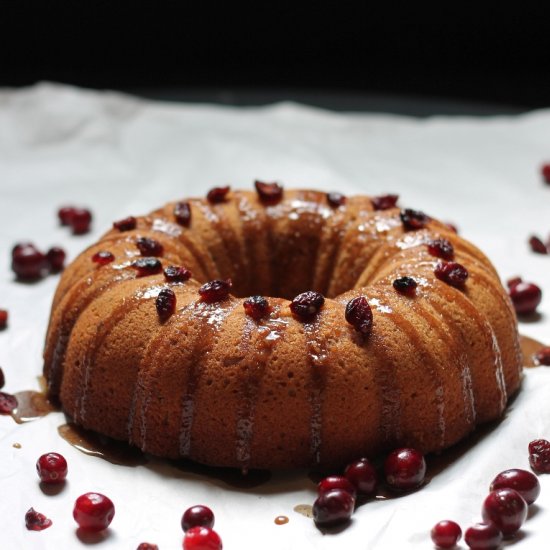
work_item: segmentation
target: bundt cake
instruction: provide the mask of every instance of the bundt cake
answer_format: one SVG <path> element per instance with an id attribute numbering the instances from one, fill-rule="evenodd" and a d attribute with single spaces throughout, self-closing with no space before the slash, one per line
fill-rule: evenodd
<path id="1" fill-rule="evenodd" d="M 350 197 L 310 190 L 285 190 L 277 184 L 257 183 L 255 192 L 213 188 L 206 197 L 171 203 L 145 216 L 120 220 L 95 244 L 88 248 L 65 270 L 54 298 L 44 355 L 49 392 L 77 424 L 119 440 L 125 440 L 156 456 L 175 458 L 186 457 L 204 464 L 245 468 L 281 468 L 317 465 L 336 466 L 398 446 L 413 446 L 425 452 L 441 450 L 459 441 L 481 423 L 498 418 L 520 383 L 521 361 L 515 313 L 492 265 L 478 249 L 447 226 L 421 212 L 396 207 L 397 195 Z"/>

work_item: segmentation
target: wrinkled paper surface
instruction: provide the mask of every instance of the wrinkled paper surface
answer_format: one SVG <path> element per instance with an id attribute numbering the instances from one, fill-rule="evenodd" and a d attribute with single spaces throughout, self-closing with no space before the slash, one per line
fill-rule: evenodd
<path id="1" fill-rule="evenodd" d="M 401 205 L 421 209 L 440 219 L 453 222 L 492 259 L 504 280 L 519 274 L 546 289 L 538 320 L 520 323 L 522 333 L 550 344 L 550 257 L 533 254 L 526 243 L 530 234 L 550 234 L 550 186 L 541 183 L 539 164 L 550 159 L 550 110 L 515 117 L 417 119 L 391 115 L 337 114 L 289 103 L 263 108 L 238 108 L 153 103 L 117 94 L 86 91 L 58 85 L 42 84 L 27 89 L 0 91 L 0 307 L 10 310 L 9 329 L 0 332 L 0 364 L 5 372 L 7 393 L 38 388 L 42 350 L 51 302 L 58 275 L 34 284 L 15 283 L 9 266 L 12 244 L 29 239 L 45 250 L 56 243 L 67 250 L 69 261 L 110 227 L 111 220 L 147 212 L 171 200 L 204 193 L 213 186 L 228 184 L 250 188 L 255 178 L 280 181 L 287 186 L 370 194 L 399 193 Z M 225 549 L 266 550 L 432 548 L 428 532 L 438 519 L 455 519 L 464 529 L 480 518 L 480 508 L 491 480 L 501 470 L 513 467 L 528 468 L 527 443 L 534 438 L 550 437 L 550 369 L 542 367 L 527 371 L 521 392 L 510 406 L 502 422 L 453 455 L 454 459 L 420 491 L 394 500 L 369 502 L 357 510 L 349 527 L 338 534 L 322 534 L 309 519 L 293 511 L 295 505 L 313 503 L 316 488 L 304 471 L 273 475 L 272 481 L 251 489 L 238 489 L 213 476 L 187 472 L 159 459 L 137 467 L 116 466 L 101 459 L 84 455 L 58 436 L 57 427 L 66 421 L 60 412 L 20 426 L 9 417 L 0 417 L 0 503 L 1 547 L 9 549 L 50 549 L 69 548 L 134 549 L 143 541 L 157 543 L 162 550 L 181 548 L 180 516 L 187 507 L 201 502 L 213 508 Z M 117 513 L 108 532 L 97 540 L 80 539 L 72 515 L 73 502 L 81 493 L 99 491 L 113 499 Z M 542 493 L 514 548 L 546 549 L 550 535 L 550 476 L 541 476 Z M 69 460 L 69 480 L 59 495 L 46 495 L 40 488 L 34 465 L 40 453 L 59 451 Z M 77 238 L 57 224 L 56 210 L 67 203 L 90 207 L 94 215 L 93 232 Z M 53 526 L 42 532 L 26 531 L 23 515 L 31 506 L 53 520 Z M 291 521 L 278 527 L 273 519 L 284 514 Z"/>

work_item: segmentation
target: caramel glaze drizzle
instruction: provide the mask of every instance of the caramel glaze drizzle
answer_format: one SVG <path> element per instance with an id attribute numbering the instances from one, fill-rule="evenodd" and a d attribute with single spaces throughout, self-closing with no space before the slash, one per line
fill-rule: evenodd
<path id="1" fill-rule="evenodd" d="M 494 286 L 491 279 L 486 272 L 479 269 L 471 276 L 476 279 L 476 282 L 481 282 L 485 290 L 491 294 L 507 308 L 510 314 L 509 317 L 509 325 L 510 331 L 517 330 L 515 326 L 515 313 L 511 301 L 505 298 L 504 292 L 499 292 Z M 512 343 L 514 347 L 514 359 L 518 367 L 518 371 L 515 375 L 519 376 L 522 368 L 522 353 L 518 337 Z M 506 405 L 506 390 L 504 374 L 501 363 L 499 374 L 502 379 L 502 385 L 505 393 L 503 410 Z M 496 339 L 493 329 L 491 328 L 497 349 L 499 345 Z"/>
<path id="2" fill-rule="evenodd" d="M 191 453 L 192 431 L 195 413 L 195 394 L 202 372 L 201 366 L 213 345 L 216 334 L 221 328 L 223 322 L 239 302 L 209 304 L 199 301 L 189 303 L 170 319 L 168 324 L 149 343 L 139 366 L 127 427 L 129 440 L 144 450 L 148 448 L 148 409 L 151 402 L 152 390 L 144 377 L 150 364 L 157 364 L 172 339 L 180 333 L 182 324 L 195 323 L 196 330 L 187 347 L 191 352 L 186 364 L 187 379 L 181 401 L 181 415 L 179 441 L 180 453 L 181 457 L 188 457 Z"/>
<path id="3" fill-rule="evenodd" d="M 422 315 L 430 325 L 430 329 L 437 333 L 439 339 L 445 341 L 447 348 L 452 351 L 453 357 L 453 361 L 460 369 L 460 376 L 462 384 L 462 388 L 464 404 L 464 418 L 466 423 L 469 428 L 475 427 L 475 408 L 471 369 L 470 370 L 467 354 L 462 344 L 463 342 L 458 343 L 454 341 L 451 334 L 442 327 L 443 321 L 447 327 L 451 327 L 462 336 L 461 328 L 449 318 L 445 318 L 443 314 L 444 308 L 435 301 L 431 299 L 433 295 L 433 288 L 432 292 L 424 293 L 421 288 L 419 291 L 420 297 L 425 299 L 424 303 L 415 298 L 412 306 L 415 311 Z M 452 294 L 449 287 L 445 287 L 444 293 L 448 293 L 446 296 L 449 301 Z M 432 308 L 432 310 L 441 316 L 439 318 L 428 312 L 428 307 Z"/>
<path id="4" fill-rule="evenodd" d="M 263 246 L 265 240 L 268 236 L 265 230 L 266 226 L 266 214 L 264 209 L 254 209 L 248 197 L 245 193 L 239 192 L 235 192 L 243 238 L 244 254 L 247 258 L 253 258 L 257 262 L 256 273 L 253 273 L 252 269 L 247 269 L 244 288 L 248 289 L 249 295 L 264 294 L 265 290 L 271 288 L 271 273 L 267 266 L 268 264 L 269 255 L 267 246 Z M 260 281 L 265 281 L 265 287 L 261 286 Z"/>
<path id="5" fill-rule="evenodd" d="M 128 419 L 127 430 L 129 442 L 136 445 L 145 450 L 147 443 L 147 412 L 151 399 L 152 388 L 148 387 L 143 378 L 148 366 L 157 364 L 164 347 L 169 345 L 170 340 L 179 333 L 181 329 L 180 321 L 188 325 L 187 315 L 195 306 L 195 302 L 191 302 L 183 307 L 168 320 L 148 343 L 138 367 Z M 138 435 L 135 435 L 136 423 L 137 427 Z"/>
<path id="6" fill-rule="evenodd" d="M 195 413 L 195 394 L 203 369 L 201 368 L 206 356 L 211 350 L 215 334 L 220 331 L 222 323 L 236 306 L 238 302 L 234 302 L 223 310 L 219 303 L 213 304 L 205 304 L 201 302 L 195 304 L 191 312 L 191 321 L 203 324 L 197 334 L 197 339 L 194 344 L 192 356 L 187 368 L 188 374 L 186 389 L 182 397 L 182 403 L 181 426 L 179 438 L 180 444 L 180 456 L 187 457 L 191 454 L 192 430 Z"/>
<path id="7" fill-rule="evenodd" d="M 55 342 L 51 356 L 45 356 L 45 365 L 48 375 L 49 393 L 54 396 L 59 393 L 61 380 L 63 373 L 63 365 L 69 340 L 72 330 L 80 315 L 95 299 L 121 281 L 135 278 L 135 273 L 129 269 L 113 269 L 113 263 L 105 266 L 99 266 L 84 274 L 81 281 L 77 284 L 73 285 L 58 305 L 64 310 L 60 322 L 51 338 Z M 106 242 L 126 241 L 134 246 L 136 240 L 126 235 L 116 234 L 103 239 L 98 243 L 87 249 L 84 254 L 93 248 Z"/>
<path id="8" fill-rule="evenodd" d="M 462 393 L 464 404 L 464 420 L 470 430 L 474 424 L 474 411 L 473 392 L 471 386 L 471 373 L 468 364 L 466 355 L 444 327 L 440 319 L 436 318 L 428 309 L 431 304 L 423 303 L 417 299 L 412 301 L 412 309 L 426 321 L 429 326 L 431 331 L 437 335 L 439 341 L 445 342 L 447 349 L 451 355 L 452 367 L 460 370 L 460 379 L 462 383 Z M 445 434 L 445 427 L 443 426 L 441 443 L 442 447 L 446 445 Z"/>
<path id="9" fill-rule="evenodd" d="M 333 213 L 325 221 L 321 234 L 319 245 L 319 249 L 324 250 L 328 250 L 328 254 L 326 258 L 324 270 L 321 271 L 317 264 L 316 267 L 312 287 L 327 296 L 329 285 L 336 263 L 336 259 L 342 237 L 350 221 L 347 217 L 350 210 L 347 201 L 345 204 L 335 209 Z M 349 197 L 348 201 L 353 199 Z"/>
<path id="10" fill-rule="evenodd" d="M 252 356 L 249 355 L 251 346 L 252 334 L 255 327 L 254 321 L 250 318 L 246 317 L 243 329 L 243 334 L 239 350 L 243 357 L 243 364 L 246 374 L 243 378 L 243 382 L 237 415 L 236 428 L 236 457 L 244 472 L 248 469 L 250 458 L 250 450 L 253 432 L 254 406 L 252 399 L 254 393 L 257 393 L 260 377 L 255 371 L 260 369 L 263 371 L 265 365 L 265 361 L 261 354 L 256 352 L 257 346 L 253 347 Z M 254 386 L 256 392 L 253 392 L 251 386 Z"/>
<path id="11" fill-rule="evenodd" d="M 309 229 L 308 233 L 310 237 L 309 241 L 306 245 L 308 254 L 311 254 L 310 260 L 312 266 L 317 265 L 322 236 L 325 228 L 327 217 L 321 212 L 332 210 L 326 203 L 326 194 L 312 191 L 306 191 L 302 190 L 298 192 L 296 200 L 304 203 L 310 206 L 305 208 L 305 215 L 295 220 L 291 229 L 292 235 L 301 232 L 300 226 L 304 221 L 304 217 L 309 225 L 315 229 Z M 306 288 L 314 288 L 315 278 L 316 272 L 312 269 L 309 278 L 305 285 Z"/>
<path id="12" fill-rule="evenodd" d="M 240 245 L 240 240 L 237 236 L 231 225 L 228 221 L 223 206 L 225 205 L 229 206 L 230 203 L 224 203 L 221 205 L 211 205 L 206 201 L 200 201 L 199 206 L 205 218 L 209 221 L 221 240 L 223 249 L 226 255 L 230 270 L 225 276 L 235 277 L 243 273 L 248 272 L 248 267 L 244 265 L 246 259 Z M 243 284 L 236 280 L 235 284 L 240 283 L 239 286 Z"/>
<path id="13" fill-rule="evenodd" d="M 192 232 L 188 230 L 182 230 L 178 238 L 183 247 L 189 252 L 206 279 L 216 278 L 220 276 L 218 270 L 214 269 L 216 265 L 210 253 L 205 244 L 201 240 L 201 248 L 198 247 L 194 239 L 199 238 L 200 240 L 200 235 L 196 232 Z M 194 201 L 190 201 L 191 206 Z M 206 258 L 204 258 L 208 257 L 209 263 Z"/>
<path id="14" fill-rule="evenodd" d="M 101 349 L 105 340 L 116 325 L 120 323 L 125 317 L 145 300 L 155 299 L 158 294 L 155 290 L 159 291 L 167 286 L 163 281 L 151 284 L 151 281 L 144 280 L 145 286 L 136 290 L 132 296 L 125 300 L 114 309 L 108 318 L 98 325 L 94 337 L 88 339 L 88 345 L 81 359 L 81 382 L 78 386 L 75 399 L 74 420 L 78 422 L 84 421 L 86 417 L 86 407 L 88 395 L 88 389 L 93 368 L 96 364 L 97 355 Z M 151 277 L 144 277 L 145 280 Z"/>
<path id="15" fill-rule="evenodd" d="M 476 324 L 478 328 L 478 334 L 483 335 L 487 346 L 490 347 L 495 355 L 495 389 L 499 395 L 499 404 L 498 409 L 500 413 L 506 405 L 507 397 L 506 388 L 503 379 L 501 354 L 498 348 L 495 351 L 495 339 L 493 330 L 488 322 L 485 318 L 465 295 L 460 291 L 451 287 L 446 284 L 439 281 L 431 281 L 437 293 L 445 296 L 448 301 L 457 304 Z M 433 308 L 444 314 L 444 308 L 434 300 L 430 299 L 430 303 Z M 475 419 L 476 411 L 473 407 L 474 421 Z"/>
<path id="16" fill-rule="evenodd" d="M 280 307 L 276 305 L 268 318 L 255 322 L 250 318 L 246 317 L 241 343 L 239 349 L 244 359 L 244 367 L 246 371 L 243 381 L 236 425 L 236 457 L 243 471 L 248 471 L 251 454 L 251 449 L 254 427 L 254 422 L 256 403 L 258 397 L 260 384 L 270 355 L 277 342 L 284 337 L 284 333 L 287 323 L 279 318 Z"/>
<path id="17" fill-rule="evenodd" d="M 414 325 L 401 314 L 395 311 L 395 308 L 390 306 L 391 311 L 385 314 L 387 318 L 393 322 L 398 329 L 411 343 L 413 348 L 419 350 L 424 361 L 424 365 L 429 369 L 430 376 L 435 382 L 436 389 L 434 399 L 438 423 L 437 427 L 439 430 L 440 441 L 442 445 L 445 437 L 444 396 L 442 379 L 439 371 L 438 364 L 432 352 L 426 346 L 420 333 L 415 329 Z M 384 294 L 376 295 L 376 293 L 370 292 L 368 297 L 374 297 L 381 301 L 384 299 Z M 387 392 L 384 386 L 382 389 L 383 395 Z M 396 392 L 400 393 L 399 388 Z"/>
<path id="18" fill-rule="evenodd" d="M 328 353 L 320 333 L 320 328 L 323 312 L 321 310 L 313 321 L 304 322 L 304 332 L 306 336 L 306 346 L 308 357 L 308 361 L 311 374 L 311 386 L 309 398 L 311 407 L 310 426 L 310 454 L 313 464 L 318 464 L 321 462 L 322 430 L 322 399 L 325 386 L 325 374 L 328 364 Z"/>
<path id="19" fill-rule="evenodd" d="M 109 277 L 105 284 L 100 284 L 91 291 L 85 292 L 91 287 L 88 279 L 92 274 L 87 274 L 85 280 L 72 287 L 65 300 L 60 303 L 64 313 L 61 319 L 60 323 L 52 337 L 55 342 L 51 360 L 47 356 L 45 362 L 48 369 L 48 390 L 51 395 L 59 395 L 65 357 L 72 330 L 82 312 L 97 298 L 116 284 L 121 281 L 135 278 L 135 274 L 129 271 L 117 272 L 106 266 L 99 268 L 104 273 L 108 273 Z"/>
<path id="20" fill-rule="evenodd" d="M 375 359 L 376 365 L 383 365 L 383 368 L 378 368 L 374 369 L 374 374 L 377 384 L 380 389 L 381 410 L 380 421 L 378 432 L 381 439 L 384 443 L 384 447 L 388 447 L 394 446 L 396 442 L 401 440 L 402 436 L 401 420 L 402 416 L 400 401 L 400 390 L 397 380 L 396 374 L 398 369 L 398 365 L 387 348 L 384 338 L 375 331 L 368 337 L 371 341 L 371 352 Z"/>

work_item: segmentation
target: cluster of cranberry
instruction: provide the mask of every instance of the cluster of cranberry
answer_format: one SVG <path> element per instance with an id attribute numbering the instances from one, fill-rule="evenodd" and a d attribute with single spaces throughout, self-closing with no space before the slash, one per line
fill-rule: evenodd
<path id="1" fill-rule="evenodd" d="M 58 217 L 61 225 L 70 227 L 74 235 L 80 235 L 89 232 L 92 219 L 92 214 L 89 209 L 72 206 L 66 206 L 58 209 Z"/>
<path id="2" fill-rule="evenodd" d="M 63 269 L 66 255 L 62 248 L 55 246 L 51 248 L 45 253 L 41 252 L 32 242 L 23 242 L 15 245 L 12 250 L 12 261 L 11 266 L 19 281 L 34 281 L 44 277 L 50 273 L 57 273 Z"/>
<path id="3" fill-rule="evenodd" d="M 465 533 L 465 542 L 473 550 L 497 550 L 504 538 L 513 536 L 521 527 L 527 518 L 528 506 L 534 503 L 540 493 L 540 485 L 536 476 L 531 472 L 520 469 L 509 469 L 500 473 L 495 477 L 490 485 L 490 492 L 484 501 L 482 507 L 482 513 L 483 523 L 478 523 L 468 528 Z M 454 547 L 461 538 L 462 530 L 456 522 L 449 520 L 440 521 L 432 528 L 431 537 L 437 548 L 446 549 Z M 529 461 L 533 470 L 539 473 L 550 473 L 550 442 L 542 439 L 532 441 L 529 445 Z"/>
<path id="4" fill-rule="evenodd" d="M 73 510 L 73 517 L 81 529 L 91 532 L 98 532 L 108 528 L 115 514 L 115 510 L 113 502 L 103 494 L 94 492 L 89 492 L 79 496 L 75 502 Z M 37 472 L 42 483 L 47 484 L 59 484 L 64 483 L 68 472 L 67 460 L 60 453 L 51 452 L 40 456 L 36 464 Z M 25 515 L 26 525 L 29 530 L 44 530 L 52 525 L 52 521 L 32 508 Z"/>
<path id="5" fill-rule="evenodd" d="M 25 281 L 34 281 L 42 278 L 50 273 L 58 273 L 63 269 L 66 256 L 65 251 L 61 248 L 56 246 L 52 247 L 45 253 L 41 251 L 31 242 L 23 242 L 15 245 L 12 250 L 12 269 L 16 275 L 18 280 Z M 88 233 L 92 219 L 92 215 L 89 209 L 67 206 L 59 209 L 57 215 L 62 226 L 70 226 L 73 234 L 78 235 Z"/>
<path id="6" fill-rule="evenodd" d="M 222 550 L 222 540 L 213 528 L 215 519 L 211 509 L 202 505 L 196 505 L 187 509 L 182 516 L 181 523 L 182 528 L 185 533 L 183 541 L 183 550 Z M 94 492 L 89 492 L 78 497 L 75 502 L 73 510 L 73 516 L 80 529 L 89 532 L 99 532 L 108 528 L 114 518 L 115 510 L 113 502 L 105 495 Z M 37 471 L 42 483 L 47 484 L 57 484 L 64 483 L 68 472 L 67 460 L 59 453 L 51 452 L 40 456 L 36 464 Z M 38 531 L 44 530 L 52 525 L 52 521 L 42 514 L 30 508 L 25 515 L 26 529 Z M 157 545 L 145 542 L 138 546 L 137 550 L 158 550 Z"/>
<path id="7" fill-rule="evenodd" d="M 318 496 L 313 505 L 313 518 L 317 526 L 322 528 L 338 526 L 349 522 L 356 506 L 356 500 L 358 496 L 368 498 L 374 495 L 378 485 L 378 473 L 372 463 L 366 458 L 361 458 L 347 466 L 343 475 L 328 476 L 320 481 L 318 485 Z M 426 470 L 426 465 L 423 454 L 412 448 L 399 448 L 390 453 L 385 460 L 384 465 L 385 481 L 390 490 L 400 493 L 414 490 L 421 486 L 424 481 Z"/>

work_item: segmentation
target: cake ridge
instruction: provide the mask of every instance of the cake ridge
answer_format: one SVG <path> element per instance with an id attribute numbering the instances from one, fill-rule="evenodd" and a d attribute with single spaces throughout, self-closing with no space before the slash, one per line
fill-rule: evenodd
<path id="1" fill-rule="evenodd" d="M 106 338 L 115 326 L 119 323 L 134 309 L 138 307 L 145 300 L 150 300 L 157 297 L 159 292 L 168 285 L 161 281 L 152 283 L 146 280 L 130 297 L 126 299 L 115 308 L 114 312 L 97 326 L 96 332 L 93 340 L 89 339 L 88 343 L 82 355 L 81 363 L 81 367 L 83 374 L 82 384 L 78 384 L 75 398 L 74 419 L 77 422 L 87 422 L 88 415 L 86 408 L 89 395 L 89 389 L 91 372 L 96 363 L 97 355 Z"/>

